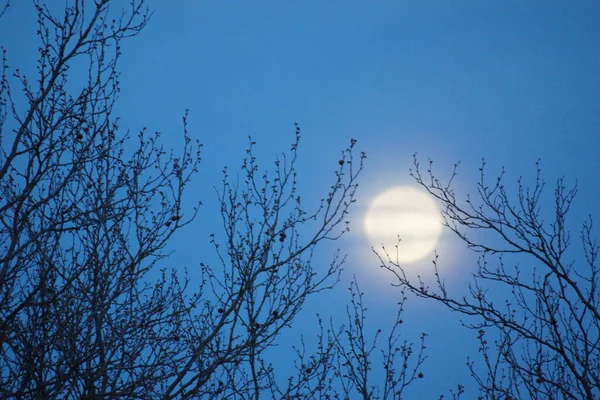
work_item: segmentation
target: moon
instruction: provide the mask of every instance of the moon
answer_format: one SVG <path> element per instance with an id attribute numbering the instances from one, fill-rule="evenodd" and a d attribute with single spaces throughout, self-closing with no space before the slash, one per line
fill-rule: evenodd
<path id="1" fill-rule="evenodd" d="M 410 186 L 401 186 L 388 189 L 376 196 L 371 203 L 364 219 L 364 230 L 372 245 L 376 248 L 383 245 L 388 253 L 396 260 L 396 246 L 398 244 L 397 261 L 407 263 L 415 262 L 431 254 L 437 244 L 442 231 L 441 214 L 436 202 L 425 192 Z"/>

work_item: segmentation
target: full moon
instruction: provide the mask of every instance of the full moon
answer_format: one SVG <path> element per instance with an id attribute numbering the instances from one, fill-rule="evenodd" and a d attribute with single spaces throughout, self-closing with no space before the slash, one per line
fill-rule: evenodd
<path id="1" fill-rule="evenodd" d="M 401 186 L 386 190 L 378 195 L 372 202 L 364 219 L 364 229 L 372 245 L 377 248 L 383 245 L 395 262 L 397 254 L 397 261 L 408 263 L 417 261 L 432 253 L 437 243 L 442 230 L 441 215 L 438 207 L 434 200 L 425 192 L 409 186 Z M 395 245 L 399 245 L 397 253 Z"/>

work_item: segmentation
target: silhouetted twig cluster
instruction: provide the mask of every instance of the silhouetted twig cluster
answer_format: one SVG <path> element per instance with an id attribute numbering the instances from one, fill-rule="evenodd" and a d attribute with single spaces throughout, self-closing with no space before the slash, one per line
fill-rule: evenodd
<path id="1" fill-rule="evenodd" d="M 314 210 L 308 212 L 297 189 L 298 127 L 292 148 L 276 160 L 271 172 L 260 169 L 251 139 L 240 173 L 232 177 L 225 168 L 222 187 L 218 191 L 223 232 L 210 237 L 218 256 L 219 265 L 200 264 L 200 282 L 193 282 L 175 266 L 164 248 L 175 232 L 194 221 L 199 209 L 184 210 L 182 200 L 199 165 L 201 145 L 191 139 L 185 113 L 180 153 L 162 148 L 160 133 L 150 134 L 144 129 L 134 138 L 122 134 L 113 109 L 119 90 L 118 63 L 122 40 L 140 33 L 151 15 L 143 0 L 133 0 L 120 12 L 121 2 L 75 0 L 62 7 L 34 2 L 38 17 L 39 56 L 35 78 L 18 69 L 10 69 L 3 56 L 0 92 L 0 398 L 128 399 L 251 398 L 274 396 L 285 398 L 349 398 L 355 390 L 367 398 L 376 398 L 366 380 L 375 343 L 365 348 L 362 299 L 354 283 L 349 314 L 352 318 L 347 328 L 329 329 L 315 355 L 298 351 L 298 377 L 283 381 L 263 355 L 284 328 L 290 327 L 307 298 L 337 284 L 344 257 L 336 253 L 328 266 L 315 268 L 314 251 L 321 242 L 336 240 L 348 230 L 348 214 L 366 154 L 355 155 L 355 139 L 340 156 L 329 191 Z M 384 356 L 386 371 L 384 397 L 402 390 L 416 375 L 408 364 L 413 346 L 400 342 L 393 331 Z M 421 347 L 414 371 L 424 360 Z M 394 360 L 403 360 L 397 372 Z"/>
<path id="2" fill-rule="evenodd" d="M 482 399 L 594 399 L 600 397 L 600 268 L 598 264 L 599 242 L 592 236 L 592 217 L 583 223 L 577 243 L 573 243 L 566 219 L 576 194 L 576 187 L 568 188 L 562 177 L 557 181 L 550 209 L 545 208 L 543 194 L 544 183 L 538 162 L 533 187 L 527 187 L 520 178 L 514 189 L 515 196 L 505 183 L 504 170 L 491 184 L 485 177 L 485 161 L 480 169 L 477 200 L 471 197 L 459 202 L 452 187 L 452 182 L 456 175 L 456 165 L 448 182 L 444 183 L 435 176 L 430 161 L 426 174 L 422 173 L 416 156 L 412 176 L 443 205 L 443 223 L 474 251 L 482 253 L 467 296 L 450 293 L 439 271 L 437 257 L 434 263 L 436 281 L 432 288 L 419 277 L 416 282 L 408 278 L 399 264 L 389 257 L 379 255 L 382 265 L 395 275 L 398 285 L 422 297 L 435 300 L 468 317 L 464 323 L 476 332 L 483 363 L 470 358 L 467 365 L 480 388 Z M 495 258 L 495 266 L 490 263 L 490 258 Z"/>

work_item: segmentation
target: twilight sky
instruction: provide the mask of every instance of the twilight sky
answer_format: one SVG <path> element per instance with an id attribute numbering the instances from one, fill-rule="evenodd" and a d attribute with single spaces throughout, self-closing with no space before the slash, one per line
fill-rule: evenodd
<path id="1" fill-rule="evenodd" d="M 381 273 L 362 231 L 362 220 L 370 201 L 383 190 L 396 185 L 413 183 L 408 173 L 415 151 L 423 162 L 432 157 L 441 176 L 446 177 L 454 162 L 461 161 L 457 185 L 459 196 L 473 191 L 481 158 L 485 158 L 492 174 L 505 165 L 510 182 L 520 175 L 531 178 L 539 158 L 550 196 L 556 178 L 564 175 L 568 182 L 578 182 L 579 192 L 571 219 L 576 239 L 579 222 L 589 214 L 600 217 L 597 209 L 600 137 L 600 3 L 593 1 L 354 1 L 176 1 L 156 0 L 148 2 L 156 11 L 148 27 L 139 36 L 125 42 L 121 64 L 122 90 L 116 113 L 122 117 L 121 126 L 134 132 L 145 126 L 164 133 L 167 146 L 179 146 L 182 114 L 190 108 L 190 132 L 205 145 L 202 167 L 194 188 L 188 192 L 190 203 L 199 198 L 205 203 L 195 224 L 176 236 L 171 261 L 192 269 L 200 263 L 215 260 L 207 235 L 220 232 L 214 186 L 219 186 L 222 167 L 239 168 L 249 134 L 257 143 L 257 152 L 265 167 L 294 140 L 294 121 L 301 125 L 303 136 L 300 152 L 301 197 L 315 201 L 325 195 L 340 153 L 352 137 L 358 139 L 358 150 L 368 153 L 357 204 L 351 217 L 353 230 L 346 238 L 322 250 L 324 266 L 337 246 L 350 255 L 339 287 L 307 305 L 296 328 L 283 336 L 274 362 L 286 364 L 288 351 L 300 333 L 314 335 L 315 312 L 336 317 L 343 324 L 348 281 L 355 273 L 364 292 L 374 330 L 391 325 L 399 291 L 389 286 L 391 276 Z M 428 333 L 428 360 L 423 369 L 424 377 L 408 389 L 407 398 L 435 398 L 460 382 L 472 396 L 475 388 L 465 365 L 466 355 L 476 356 L 475 333 L 461 327 L 457 317 L 438 305 L 410 297 L 402 333 L 407 340 L 416 342 L 421 331 Z M 31 71 L 36 53 L 35 16 L 29 3 L 17 0 L 0 22 L 0 43 L 8 49 L 9 65 Z M 476 258 L 444 231 L 439 247 L 440 265 L 453 290 L 464 290 Z M 430 257 L 412 266 L 426 275 L 431 271 Z"/>

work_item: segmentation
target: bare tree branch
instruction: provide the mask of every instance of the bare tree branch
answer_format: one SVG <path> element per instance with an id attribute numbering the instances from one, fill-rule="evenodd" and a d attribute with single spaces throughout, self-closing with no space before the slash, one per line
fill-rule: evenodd
<path id="1" fill-rule="evenodd" d="M 504 172 L 490 185 L 485 178 L 485 161 L 480 169 L 480 178 L 477 185 L 479 205 L 469 196 L 463 203 L 457 200 L 451 184 L 456 175 L 456 165 L 448 183 L 443 183 L 434 176 L 431 161 L 424 177 L 421 172 L 419 163 L 415 156 L 413 178 L 443 205 L 443 223 L 474 251 L 482 253 L 467 296 L 453 295 L 449 293 L 438 271 L 438 258 L 434 262 L 436 282 L 433 290 L 420 277 L 416 283 L 408 279 L 400 264 L 384 254 L 378 254 L 382 265 L 396 276 L 399 285 L 422 297 L 441 302 L 453 310 L 470 317 L 468 327 L 477 330 L 486 373 L 482 374 L 475 361 L 469 359 L 468 364 L 485 398 L 498 399 L 548 398 L 591 399 L 600 396 L 600 296 L 598 290 L 599 279 L 597 259 L 599 244 L 592 234 L 592 218 L 584 223 L 580 234 L 582 254 L 578 258 L 573 253 L 570 232 L 566 225 L 566 218 L 577 192 L 576 187 L 567 188 L 563 178 L 558 179 L 550 212 L 543 207 L 543 182 L 538 161 L 533 187 L 525 186 L 521 177 L 517 182 L 514 200 L 504 182 Z M 489 263 L 490 257 L 495 257 L 498 265 L 491 267 Z M 511 268 L 506 260 L 516 260 Z"/>

